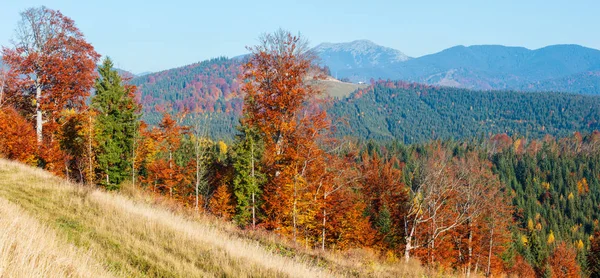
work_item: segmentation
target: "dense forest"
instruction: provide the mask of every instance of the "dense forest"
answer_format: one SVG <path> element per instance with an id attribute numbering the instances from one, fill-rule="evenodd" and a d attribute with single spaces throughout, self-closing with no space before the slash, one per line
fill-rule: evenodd
<path id="1" fill-rule="evenodd" d="M 368 89 L 360 90 L 344 100 L 335 103 L 328 111 L 332 116 L 341 122 L 335 126 L 338 136 L 353 136 L 381 140 L 397 139 L 406 143 L 416 143 L 434 139 L 457 139 L 502 133 L 523 135 L 532 138 L 540 138 L 547 134 L 555 136 L 565 136 L 577 131 L 591 131 L 600 129 L 600 97 L 557 93 L 528 93 L 508 91 L 476 91 L 447 87 L 430 86 L 404 82 L 378 81 Z"/>
<path id="2" fill-rule="evenodd" d="M 157 198 L 166 198 L 193 212 L 209 213 L 237 225 L 241 229 L 269 231 L 293 242 L 294 246 L 333 252 L 351 249 L 369 249 L 395 264 L 417 257 L 422 264 L 446 274 L 530 277 L 575 277 L 579 275 L 600 276 L 600 232 L 600 134 L 598 130 L 599 98 L 587 96 L 506 92 L 481 92 L 388 81 L 373 82 L 371 87 L 333 104 L 310 80 L 323 80 L 326 76 L 311 55 L 303 38 L 282 30 L 262 36 L 237 76 L 230 69 L 229 60 L 221 59 L 180 69 L 199 72 L 193 80 L 166 75 L 153 79 L 162 88 L 140 97 L 137 87 L 124 81 L 107 57 L 95 71 L 99 56 L 70 19 L 59 12 L 43 7 L 24 11 L 21 31 L 26 39 L 46 30 L 61 30 L 43 34 L 46 41 L 22 41 L 23 47 L 3 48 L 3 60 L 10 68 L 0 73 L 0 156 L 43 168 L 69 180 L 118 192 L 126 184 L 143 190 Z M 215 124 L 210 114 L 241 112 L 231 144 L 210 136 Z M 166 99 L 168 91 L 186 87 L 186 93 Z M 142 121 L 144 113 L 155 114 L 155 125 Z M 240 82 L 233 88 L 227 81 Z M 95 94 L 86 102 L 93 87 Z"/>
<path id="3" fill-rule="evenodd" d="M 242 110 L 242 97 L 240 91 L 240 83 L 239 76 L 242 64 L 240 60 L 221 57 L 178 68 L 134 78 L 129 83 L 138 87 L 140 102 L 143 108 L 143 120 L 152 125 L 159 124 L 163 111 L 198 113 L 210 114 L 210 123 L 209 135 L 215 138 L 225 138 L 229 140 L 233 139 L 235 132 L 235 128 Z"/>
<path id="4" fill-rule="evenodd" d="M 540 138 L 547 134 L 554 136 L 565 136 L 577 131 L 592 131 L 600 128 L 600 97 L 594 96 L 560 93 L 529 93 L 510 91 L 477 91 L 450 87 L 430 86 L 413 83 L 380 80 L 373 82 L 372 86 L 358 91 L 346 98 L 332 98 L 327 110 L 335 123 L 336 137 L 352 136 L 385 141 L 395 139 L 408 143 L 416 143 L 434 139 L 459 139 L 500 133 L 519 134 L 532 138 Z M 241 72 L 242 61 L 238 59 L 217 58 L 192 65 L 135 78 L 130 82 L 138 87 L 144 114 L 143 119 L 148 123 L 154 125 L 158 123 L 163 111 L 181 112 L 186 111 L 211 113 L 210 133 L 212 137 L 232 141 L 236 131 L 234 127 L 241 115 L 242 107 L 241 83 L 238 76 Z"/>
<path id="5" fill-rule="evenodd" d="M 522 256 L 533 268 L 539 277 L 550 276 L 553 270 L 550 261 L 559 243 L 564 241 L 571 249 L 579 265 L 585 270 L 590 271 L 597 269 L 597 265 L 589 259 L 595 254 L 588 254 L 589 247 L 600 234 L 593 235 L 599 229 L 600 185 L 600 133 L 596 132 L 583 136 L 578 133 L 567 137 L 558 139 L 548 136 L 540 140 L 534 140 L 521 137 L 510 137 L 505 134 L 496 135 L 484 140 L 478 139 L 467 141 L 449 141 L 420 144 L 405 145 L 401 143 L 388 143 L 382 146 L 372 143 L 366 144 L 366 149 L 382 152 L 390 159 L 398 158 L 404 166 L 403 177 L 406 185 L 411 186 L 419 172 L 420 161 L 425 157 L 431 156 L 431 145 L 441 144 L 455 159 L 468 158 L 471 151 L 477 153 L 483 164 L 488 165 L 504 189 L 508 199 L 512 200 L 511 213 L 512 223 L 508 223 L 512 241 L 506 248 L 503 259 L 508 260 Z"/>

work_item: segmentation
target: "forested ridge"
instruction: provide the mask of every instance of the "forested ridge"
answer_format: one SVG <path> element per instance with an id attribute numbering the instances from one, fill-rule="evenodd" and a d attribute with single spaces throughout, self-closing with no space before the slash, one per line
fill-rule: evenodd
<path id="1" fill-rule="evenodd" d="M 396 139 L 408 143 L 424 142 L 433 139 L 457 139 L 501 133 L 520 134 L 533 138 L 540 138 L 547 134 L 555 136 L 565 136 L 577 131 L 592 131 L 600 128 L 600 96 L 595 96 L 553 92 L 481 91 L 449 87 L 424 85 L 399 81 L 377 80 L 367 89 L 360 89 L 347 98 L 332 98 L 327 108 L 338 137 L 349 136 L 380 140 Z M 235 125 L 241 115 L 243 93 L 240 89 L 241 60 L 237 59 L 218 58 L 184 67 L 135 78 L 130 82 L 138 87 L 145 121 L 153 125 L 158 124 L 162 111 L 202 113 L 208 113 L 212 116 L 210 135 L 214 138 L 232 140 L 235 135 Z"/>
<path id="2" fill-rule="evenodd" d="M 591 131 L 600 129 L 600 97 L 560 93 L 529 93 L 510 91 L 476 91 L 447 87 L 430 86 L 399 81 L 377 81 L 369 88 L 355 92 L 352 96 L 334 103 L 328 111 L 340 123 L 336 125 L 336 131 L 339 136 L 354 136 L 379 140 L 390 140 L 395 139 L 408 143 L 422 142 L 433 139 L 457 139 L 502 133 L 519 134 L 532 138 L 540 138 L 547 134 L 555 136 L 565 136 L 577 131 Z"/>
<path id="3" fill-rule="evenodd" d="M 326 78 L 325 70 L 317 65 L 305 39 L 282 29 L 263 35 L 239 70 L 234 62 L 222 58 L 178 69 L 180 76 L 164 72 L 142 78 L 159 85 L 140 96 L 139 88 L 121 77 L 108 57 L 96 71 L 96 63 L 100 57 L 69 18 L 54 10 L 39 6 L 22 12 L 21 47 L 2 49 L 3 59 L 11 67 L 0 71 L 0 156 L 42 168 L 70 181 L 112 192 L 130 188 L 143 191 L 156 200 L 167 200 L 196 215 L 205 213 L 232 223 L 241 231 L 263 231 L 287 240 L 292 248 L 325 252 L 371 251 L 375 258 L 393 266 L 408 264 L 413 257 L 437 275 L 536 277 L 557 277 L 598 276 L 600 255 L 600 167 L 599 98 L 579 95 L 476 91 L 389 81 L 373 81 L 370 87 L 339 100 L 324 97 L 317 82 Z M 226 141 L 225 130 L 213 116 L 220 113 L 236 123 L 234 138 Z M 145 275 L 161 276 L 135 259 L 125 265 Z M 127 254 L 128 245 L 117 242 L 109 245 Z M 145 113 L 155 117 L 153 125 L 143 121 Z M 89 103 L 85 101 L 93 87 L 95 92 Z M 182 87 L 185 93 L 165 94 Z M 38 36 L 46 40 L 26 40 Z"/>

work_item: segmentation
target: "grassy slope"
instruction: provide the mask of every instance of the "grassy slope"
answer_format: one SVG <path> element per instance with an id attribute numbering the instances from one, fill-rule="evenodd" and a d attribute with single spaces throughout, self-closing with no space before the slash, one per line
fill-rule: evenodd
<path id="1" fill-rule="evenodd" d="M 242 239 L 223 233 L 219 229 L 184 219 L 167 211 L 134 202 L 122 196 L 70 185 L 42 171 L 6 161 L 0 161 L 0 197 L 20 206 L 22 210 L 61 235 L 71 244 L 89 252 L 95 260 L 102 263 L 104 272 L 115 276 L 192 277 L 220 276 L 239 277 L 258 276 L 262 277 L 303 276 L 321 277 L 329 274 L 291 259 L 273 254 L 256 245 Z M 56 241 L 53 237 L 43 241 Z"/>
<path id="2" fill-rule="evenodd" d="M 0 159 L 0 231 L 9 231 L 8 236 L 0 234 L 0 277 L 112 277 L 293 277 L 363 276 L 382 277 L 422 277 L 427 275 L 415 260 L 409 264 L 386 263 L 367 251 L 356 250 L 342 254 L 332 253 L 320 253 L 300 248 L 294 248 L 270 234 L 248 234 L 226 223 L 204 216 L 191 217 L 169 211 L 163 207 L 152 205 L 149 196 L 126 197 L 120 194 L 104 192 L 68 183 L 42 170 Z"/>
<path id="3" fill-rule="evenodd" d="M 87 253 L 61 239 L 53 229 L 41 224 L 16 205 L 0 198 L 0 277 L 111 277 L 110 273 L 106 272 L 101 265 L 97 262 Z"/>
<path id="4" fill-rule="evenodd" d="M 362 89 L 368 86 L 364 84 L 359 84 L 343 82 L 330 78 L 328 79 L 319 81 L 322 87 L 321 87 L 327 95 L 332 97 L 341 98 L 348 97 L 350 94 L 358 89 Z"/>

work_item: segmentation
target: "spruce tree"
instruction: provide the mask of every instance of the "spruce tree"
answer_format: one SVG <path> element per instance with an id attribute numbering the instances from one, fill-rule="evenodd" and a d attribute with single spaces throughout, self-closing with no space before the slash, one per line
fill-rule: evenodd
<path id="1" fill-rule="evenodd" d="M 235 219 L 240 226 L 246 226 L 251 224 L 254 229 L 256 224 L 257 214 L 262 186 L 265 180 L 265 175 L 261 171 L 260 163 L 264 150 L 264 145 L 257 131 L 243 124 L 239 129 L 240 133 L 237 137 L 237 141 L 234 150 L 233 165 L 235 173 L 233 180 L 234 192 L 237 201 Z"/>
<path id="2" fill-rule="evenodd" d="M 131 161 L 133 142 L 139 118 L 138 107 L 133 97 L 132 89 L 124 86 L 121 78 L 114 68 L 111 60 L 107 57 L 98 69 L 100 75 L 97 79 L 95 85 L 96 93 L 91 102 L 91 107 L 97 111 L 96 137 L 97 145 L 96 151 L 97 163 L 95 170 L 100 184 L 104 186 L 108 189 L 118 189 L 121 182 L 128 176 L 131 165 Z"/>

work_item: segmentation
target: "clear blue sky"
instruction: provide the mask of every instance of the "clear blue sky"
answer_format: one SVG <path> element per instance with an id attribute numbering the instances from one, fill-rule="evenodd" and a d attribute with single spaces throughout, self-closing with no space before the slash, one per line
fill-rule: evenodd
<path id="1" fill-rule="evenodd" d="M 577 44 L 600 49 L 600 1 L 509 0 L 487 1 L 478 0 L 468 1 L 349 1 L 306 0 L 250 1 L 180 1 L 176 0 L 158 1 L 101 0 L 85 1 L 48 0 L 44 1 L 15 0 L 3 0 L 0 4 L 0 45 L 8 46 L 19 18 L 19 12 L 29 7 L 44 5 L 50 8 L 59 10 L 73 19 L 98 52 L 111 57 L 117 66 L 135 73 L 167 69 L 219 56 L 234 56 L 245 53 L 245 46 L 255 44 L 260 34 L 273 31 L 280 27 L 295 32 L 301 32 L 314 45 L 323 42 L 345 42 L 357 39 L 368 39 L 382 45 L 398 49 L 410 56 L 416 57 L 436 52 L 455 45 L 496 44 L 527 47 L 533 49 L 553 44 Z"/>

